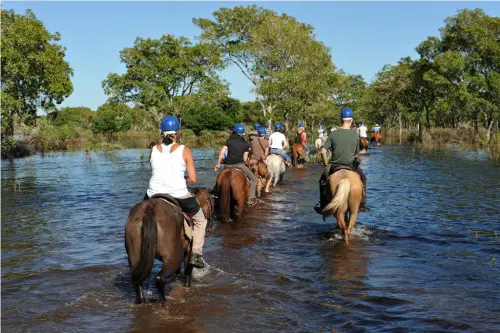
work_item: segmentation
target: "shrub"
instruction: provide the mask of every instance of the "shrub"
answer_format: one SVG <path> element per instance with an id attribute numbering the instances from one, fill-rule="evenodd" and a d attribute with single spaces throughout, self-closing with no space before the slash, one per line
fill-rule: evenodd
<path id="1" fill-rule="evenodd" d="M 231 126 L 233 120 L 226 114 L 222 110 L 222 109 L 216 106 L 205 105 L 201 105 L 201 106 L 193 108 L 187 111 L 182 118 L 183 124 L 185 127 L 193 130 L 196 135 L 200 134 L 203 130 L 207 130 L 216 131 L 223 130 Z"/>

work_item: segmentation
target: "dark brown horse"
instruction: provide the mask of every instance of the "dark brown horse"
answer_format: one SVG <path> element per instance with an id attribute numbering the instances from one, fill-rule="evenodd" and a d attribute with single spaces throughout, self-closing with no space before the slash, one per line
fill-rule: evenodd
<path id="1" fill-rule="evenodd" d="M 383 136 L 381 132 L 374 132 L 372 133 L 371 142 L 376 142 L 377 146 L 380 146 L 382 141 Z"/>
<path id="2" fill-rule="evenodd" d="M 231 214 L 232 208 L 236 206 L 234 213 L 236 222 L 241 217 L 246 203 L 248 199 L 248 195 L 250 186 L 247 178 L 244 173 L 236 168 L 226 167 L 218 174 L 213 192 L 218 199 L 218 205 L 220 213 L 220 220 L 223 222 L 231 222 Z"/>
<path id="3" fill-rule="evenodd" d="M 164 289 L 167 279 L 174 274 L 180 273 L 182 262 L 185 261 L 185 286 L 190 286 L 191 282 L 192 265 L 187 264 L 191 253 L 192 242 L 185 236 L 184 225 L 184 216 L 181 210 L 177 205 L 162 198 L 152 198 L 136 204 L 131 210 L 125 226 L 125 245 L 128 256 L 131 278 L 136 295 L 136 304 L 147 302 L 142 289 L 142 282 L 149 278 L 154 262 L 155 257 L 164 262 L 161 271 L 155 276 L 156 285 L 161 303 L 166 301 Z M 213 207 L 213 202 L 207 189 L 195 189 L 193 191 L 207 219 L 207 231 L 211 230 Z"/>
<path id="4" fill-rule="evenodd" d="M 299 166 L 303 167 L 307 154 L 306 155 L 306 150 L 302 143 L 295 143 L 292 147 L 292 163 L 294 167 Z"/>

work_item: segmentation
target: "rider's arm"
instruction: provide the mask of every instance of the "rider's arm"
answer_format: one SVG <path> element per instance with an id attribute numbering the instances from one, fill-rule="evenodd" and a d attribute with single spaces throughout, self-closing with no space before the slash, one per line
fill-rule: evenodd
<path id="1" fill-rule="evenodd" d="M 245 153 L 244 151 L 243 160 L 246 161 L 248 160 L 249 153 L 247 150 Z"/>
<path id="2" fill-rule="evenodd" d="M 187 183 L 196 183 L 197 181 L 196 171 L 195 168 L 192 153 L 190 149 L 186 147 L 185 147 L 183 152 L 183 156 L 186 166 L 188 175 L 186 179 Z"/>
<path id="3" fill-rule="evenodd" d="M 324 147 L 322 148 L 321 149 L 321 153 L 323 165 L 324 166 L 326 167 L 328 163 L 327 152 L 327 151 Z"/>
<path id="4" fill-rule="evenodd" d="M 228 148 L 225 144 L 220 151 L 217 164 L 214 169 L 214 171 L 217 171 L 220 167 L 221 163 L 223 159 L 224 155 Z"/>
<path id="5" fill-rule="evenodd" d="M 269 154 L 270 149 L 269 148 L 268 146 L 266 149 L 265 147 L 265 158 L 267 158 Z"/>

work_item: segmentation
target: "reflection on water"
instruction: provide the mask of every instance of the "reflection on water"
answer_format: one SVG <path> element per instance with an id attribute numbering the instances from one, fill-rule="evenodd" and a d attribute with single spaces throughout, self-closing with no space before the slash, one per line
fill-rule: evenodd
<path id="1" fill-rule="evenodd" d="M 183 288 L 181 276 L 175 277 L 169 285 L 169 301 L 164 308 L 156 304 L 158 296 L 151 280 L 147 290 L 151 304 L 135 306 L 123 240 L 124 223 L 131 207 L 143 197 L 150 175 L 150 167 L 141 156 L 148 156 L 147 150 L 131 150 L 89 157 L 81 153 L 57 153 L 2 162 L 2 327 L 5 332 L 31 331 L 190 332 L 375 331 L 499 331 L 500 327 L 498 312 L 500 279 L 498 264 L 491 260 L 499 256 L 499 165 L 481 151 L 447 150 L 427 151 L 412 147 L 382 146 L 363 157 L 362 166 L 368 177 L 368 202 L 373 212 L 360 215 L 349 247 L 340 240 L 332 218 L 325 223 L 312 209 L 318 200 L 317 181 L 322 167 L 310 164 L 306 168 L 287 170 L 284 185 L 275 189 L 265 202 L 245 212 L 241 222 L 225 224 L 216 223 L 204 250 L 208 268 L 195 271 L 193 288 Z M 212 187 L 215 179 L 213 150 L 194 150 L 200 186 Z"/>

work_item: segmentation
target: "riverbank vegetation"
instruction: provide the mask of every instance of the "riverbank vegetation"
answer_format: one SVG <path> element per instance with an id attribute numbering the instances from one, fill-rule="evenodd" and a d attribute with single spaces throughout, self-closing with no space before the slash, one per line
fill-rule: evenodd
<path id="1" fill-rule="evenodd" d="M 71 79 L 73 72 L 65 58 L 65 48 L 59 44 L 60 33 L 49 33 L 31 10 L 23 14 L 2 10 L 2 115 L 2 157 L 15 157 L 39 151 L 108 149 L 136 147 L 144 148 L 159 140 L 158 123 L 165 114 L 177 115 L 182 123 L 184 142 L 194 147 L 220 146 L 228 136 L 234 123 L 283 122 L 287 131 L 292 131 L 297 123 L 304 123 L 309 131 L 315 134 L 318 123 L 330 127 L 338 124 L 339 110 L 344 107 L 353 108 L 357 121 L 364 120 L 370 125 L 381 124 L 387 136 L 397 136 L 398 142 L 432 146 L 446 143 L 499 147 L 500 89 L 500 42 L 500 18 L 488 16 L 480 9 L 459 11 L 445 20 L 438 36 L 431 36 L 415 47 L 419 58 L 402 57 L 397 63 L 384 66 L 370 84 L 360 75 L 346 73 L 335 66 L 328 48 L 317 38 L 311 25 L 299 22 L 295 18 L 256 6 L 217 9 L 210 18 L 194 18 L 193 22 L 200 30 L 198 44 L 182 36 L 164 35 L 159 38 L 138 38 L 120 52 L 120 60 L 127 68 L 123 74 L 109 73 L 101 85 L 110 99 L 95 110 L 85 107 L 57 107 L 73 90 Z M 252 84 L 255 102 L 242 102 L 230 97 L 229 84 L 217 74 L 229 65 L 241 69 L 242 77 Z"/>

